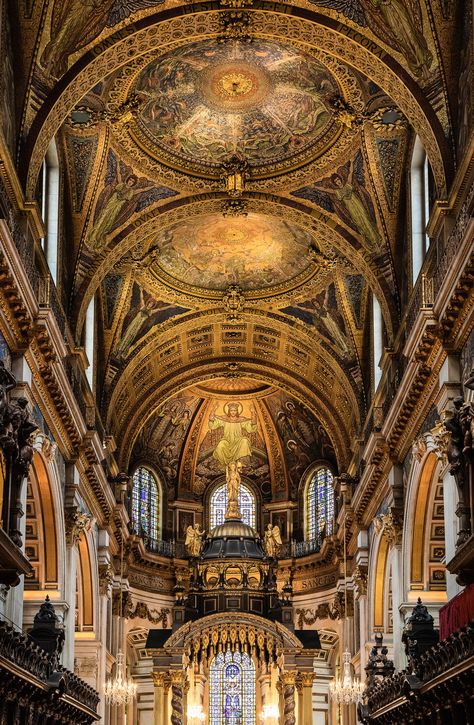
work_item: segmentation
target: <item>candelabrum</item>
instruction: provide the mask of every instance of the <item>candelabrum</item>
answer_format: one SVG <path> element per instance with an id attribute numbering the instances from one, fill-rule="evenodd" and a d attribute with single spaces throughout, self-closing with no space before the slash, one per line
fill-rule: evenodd
<path id="1" fill-rule="evenodd" d="M 115 676 L 107 681 L 105 686 L 104 693 L 106 699 L 110 704 L 119 706 L 129 703 L 135 698 L 137 686 L 132 679 L 128 679 L 126 675 L 126 669 L 123 652 L 119 651 L 117 655 Z"/>
<path id="2" fill-rule="evenodd" d="M 357 678 L 352 676 L 351 667 L 351 657 L 350 652 L 346 650 L 343 654 L 343 665 L 339 678 L 335 677 L 330 684 L 330 696 L 338 703 L 347 705 L 359 702 L 362 698 L 364 686 Z"/>

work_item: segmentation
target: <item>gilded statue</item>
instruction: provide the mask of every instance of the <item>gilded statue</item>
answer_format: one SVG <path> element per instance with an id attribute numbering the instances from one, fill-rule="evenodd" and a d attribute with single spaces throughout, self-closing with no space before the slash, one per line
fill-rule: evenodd
<path id="1" fill-rule="evenodd" d="M 241 514 L 239 506 L 239 496 L 241 479 L 240 472 L 242 467 L 240 462 L 230 462 L 226 470 L 227 494 L 227 506 L 225 516 L 226 519 L 241 519 Z"/>
<path id="2" fill-rule="evenodd" d="M 266 553 L 269 558 L 277 558 L 279 552 L 282 545 L 282 541 L 279 526 L 273 526 L 269 523 L 265 532 L 264 539 L 264 548 Z"/>
<path id="3" fill-rule="evenodd" d="M 186 533 L 185 546 L 188 552 L 192 557 L 196 557 L 200 556 L 203 546 L 203 539 L 205 536 L 205 531 L 200 531 L 200 526 L 197 522 L 194 526 L 190 525 L 187 528 Z"/>

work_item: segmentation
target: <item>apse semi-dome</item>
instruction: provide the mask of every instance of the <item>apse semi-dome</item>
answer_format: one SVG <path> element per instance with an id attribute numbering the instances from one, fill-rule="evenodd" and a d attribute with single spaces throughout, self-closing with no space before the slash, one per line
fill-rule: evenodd
<path id="1" fill-rule="evenodd" d="M 245 158 L 255 173 L 273 173 L 300 164 L 305 157 L 313 158 L 324 152 L 341 130 L 334 121 L 327 99 L 340 93 L 336 79 L 321 62 L 292 46 L 255 38 L 251 43 L 220 43 L 216 40 L 201 41 L 172 51 L 148 64 L 141 72 L 131 90 L 141 99 L 138 124 L 162 161 L 184 168 L 214 173 L 229 156 L 237 154 Z"/>

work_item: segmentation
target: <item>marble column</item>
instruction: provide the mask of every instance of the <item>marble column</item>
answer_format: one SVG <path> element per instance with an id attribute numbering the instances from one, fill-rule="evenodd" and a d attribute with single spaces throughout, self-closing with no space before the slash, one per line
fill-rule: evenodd
<path id="1" fill-rule="evenodd" d="M 112 586 L 114 575 L 110 560 L 110 555 L 108 551 L 108 533 L 102 529 L 99 533 L 99 619 L 100 644 L 97 681 L 98 691 L 103 694 L 107 676 L 107 666 L 106 662 L 107 646 L 107 635 L 109 604 L 111 596 Z M 101 694 L 98 710 L 99 717 L 105 722 L 106 705 L 104 696 Z"/>
<path id="2" fill-rule="evenodd" d="M 297 673 L 292 671 L 287 671 L 282 673 L 281 678 L 283 697 L 283 725 L 296 725 L 296 713 L 295 692 L 295 688 Z"/>
<path id="3" fill-rule="evenodd" d="M 171 725 L 185 725 L 185 692 L 186 674 L 182 671 L 170 671 L 172 694 L 171 701 Z"/>
<path id="4" fill-rule="evenodd" d="M 312 693 L 314 677 L 314 673 L 310 672 L 301 673 L 300 680 L 302 687 L 302 711 L 299 717 L 299 722 L 303 725 L 311 725 L 313 721 L 313 712 Z"/>
<path id="5" fill-rule="evenodd" d="M 170 674 L 166 672 L 152 672 L 154 688 L 154 725 L 164 725 L 168 723 L 168 693 L 171 682 Z"/>

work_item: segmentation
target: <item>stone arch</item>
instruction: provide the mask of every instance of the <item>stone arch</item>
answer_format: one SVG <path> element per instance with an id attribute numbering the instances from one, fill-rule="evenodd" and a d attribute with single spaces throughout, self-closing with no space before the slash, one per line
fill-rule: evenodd
<path id="1" fill-rule="evenodd" d="M 75 103 L 103 77 L 135 57 L 173 42 L 177 44 L 185 42 L 191 35 L 194 39 L 216 37 L 222 32 L 219 21 L 218 2 L 205 6 L 196 4 L 191 15 L 189 5 L 155 13 L 131 23 L 125 28 L 112 34 L 82 55 L 58 82 L 53 92 L 45 101 L 30 130 L 22 160 L 28 198 L 33 198 L 39 168 L 50 139 Z M 284 13 L 272 12 L 274 5 L 268 11 L 263 3 L 261 8 L 250 9 L 254 33 L 259 37 L 293 39 L 326 48 L 330 53 L 362 71 L 370 74 L 375 82 L 390 95 L 418 132 L 430 158 L 439 195 L 445 194 L 446 178 L 450 176 L 449 147 L 439 120 L 416 82 L 391 54 L 363 34 L 334 18 L 303 8 L 284 6 Z"/>

